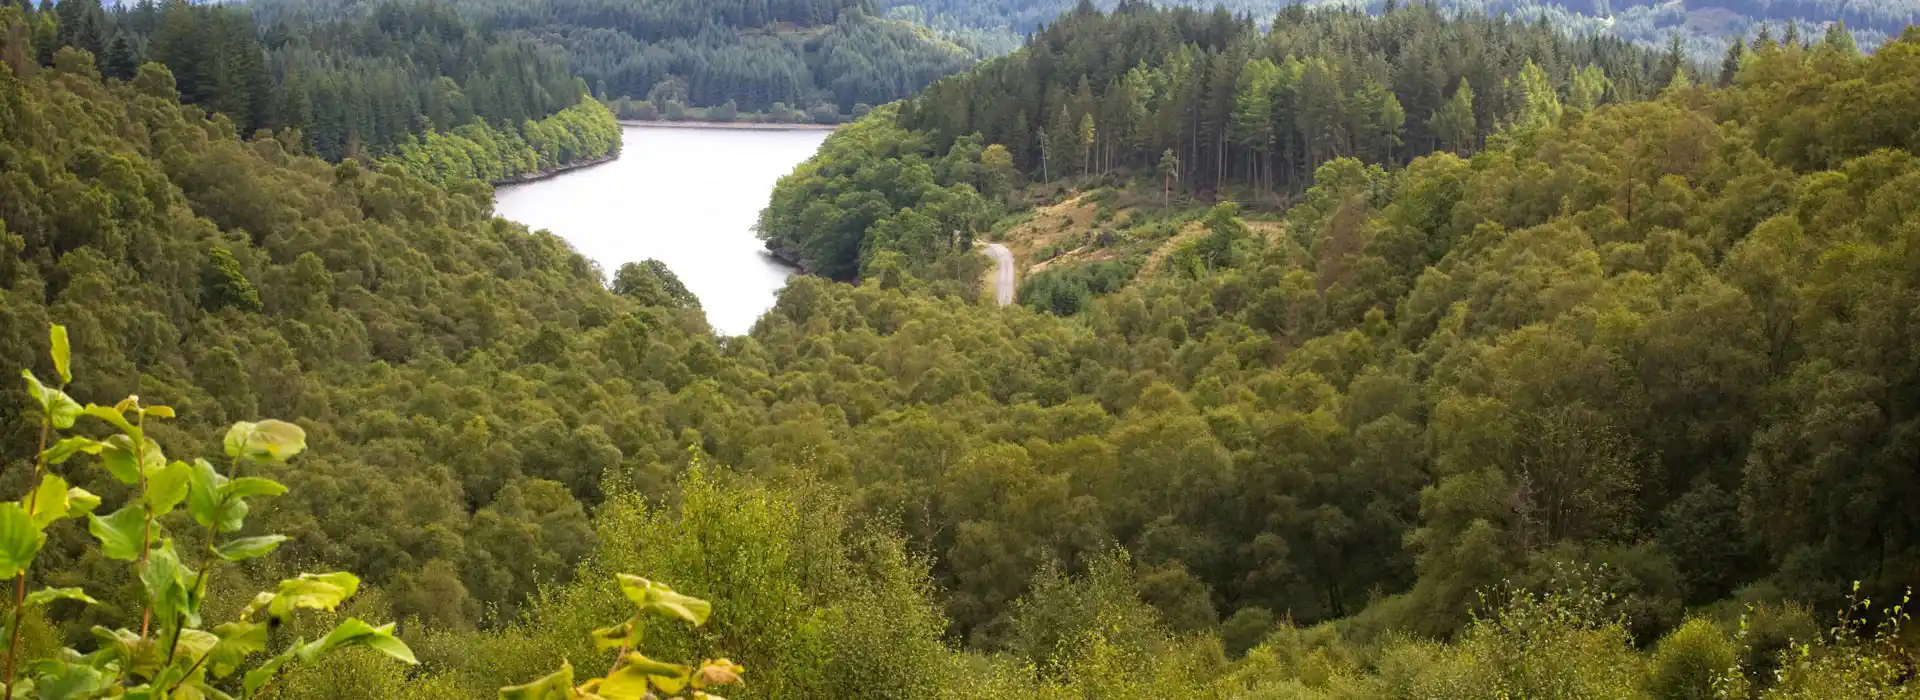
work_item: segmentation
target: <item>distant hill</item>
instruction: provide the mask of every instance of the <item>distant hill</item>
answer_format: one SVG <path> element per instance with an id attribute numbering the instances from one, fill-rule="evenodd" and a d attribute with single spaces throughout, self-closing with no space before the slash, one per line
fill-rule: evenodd
<path id="1" fill-rule="evenodd" d="M 863 105 L 877 105 L 910 96 L 931 81 L 968 68 L 977 54 L 906 22 L 880 18 L 866 0 L 458 0 L 444 4 L 484 26 L 564 50 L 573 70 L 602 98 L 649 100 L 659 109 L 727 107 L 744 112 L 804 112 L 817 121 L 835 120 Z M 384 3 L 355 0 L 261 0 L 254 4 L 263 23 L 366 12 Z"/>
<path id="2" fill-rule="evenodd" d="M 1920 23 L 1920 0 L 1697 0 L 1693 2 L 1632 0 L 1440 0 L 1442 9 L 1474 10 L 1529 19 L 1544 19 L 1573 33 L 1608 35 L 1662 47 L 1678 35 L 1687 51 L 1699 60 L 1723 55 L 1733 36 L 1752 38 L 1765 26 L 1776 39 L 1785 37 L 1790 23 L 1803 41 L 1821 36 L 1829 23 L 1844 22 L 1862 48 L 1870 51 L 1909 25 Z M 1025 35 L 1075 7 L 1080 0 L 881 0 L 885 15 L 924 24 L 960 41 L 997 53 L 1016 49 Z M 1237 15 L 1249 15 L 1264 25 L 1293 0 L 1161 0 L 1154 4 L 1208 9 L 1222 7 Z M 1362 6 L 1371 14 L 1380 14 L 1387 0 L 1306 0 L 1306 6 Z M 1096 0 L 1090 4 L 1105 10 L 1137 0 Z"/>

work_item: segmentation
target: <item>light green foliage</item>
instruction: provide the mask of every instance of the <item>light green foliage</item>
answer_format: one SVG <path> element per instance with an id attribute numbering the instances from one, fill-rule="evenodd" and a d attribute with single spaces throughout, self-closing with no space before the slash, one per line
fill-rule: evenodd
<path id="1" fill-rule="evenodd" d="M 1516 129 L 1531 130 L 1557 122 L 1564 111 L 1556 89 L 1544 70 L 1529 60 L 1519 73 L 1519 88 L 1524 96 L 1523 108 L 1514 120 L 1513 125 Z"/>
<path id="2" fill-rule="evenodd" d="M 1738 650 L 1716 624 L 1708 620 L 1696 618 L 1688 621 L 1660 640 L 1654 651 L 1648 682 L 1651 696 L 1663 700 L 1702 700 L 1721 697 L 1721 689 L 1731 682 L 1728 674 L 1736 674 L 1739 666 Z"/>
<path id="3" fill-rule="evenodd" d="M 650 259 L 637 263 L 629 263 L 622 265 L 613 278 L 611 288 L 614 293 L 634 300 L 642 305 L 671 308 L 700 309 L 699 299 L 689 291 L 677 276 L 663 263 L 657 260 Z"/>
<path id="4" fill-rule="evenodd" d="M 100 419 L 136 448 L 128 468 L 138 471 L 129 503 L 105 519 L 87 514 L 101 499 L 71 488 L 52 468 L 57 465 L 73 476 L 86 462 L 69 459 L 84 448 L 67 449 L 56 465 L 47 446 L 91 440 L 56 432 L 57 417 L 71 381 L 70 339 L 66 327 L 54 325 L 50 334 L 51 355 L 62 379 L 56 387 L 43 386 L 26 373 L 30 389 L 41 401 L 40 453 L 34 472 L 41 482 L 19 503 L 0 503 L 0 574 L 16 582 L 13 612 L 0 631 L 9 638 L 4 682 L 8 695 L 69 698 L 122 697 L 231 697 L 232 677 L 273 642 L 265 623 L 250 618 L 263 611 L 276 625 L 291 621 L 297 609 L 333 610 L 356 591 L 360 581 L 349 573 L 307 574 L 281 582 L 277 592 L 264 592 L 232 622 L 214 625 L 203 619 L 202 607 L 216 559 L 232 561 L 263 556 L 287 538 L 278 534 L 221 539 L 220 534 L 241 529 L 248 498 L 283 495 L 285 488 L 260 476 L 232 480 L 205 463 L 166 462 L 146 433 L 150 422 L 176 418 L 171 407 L 144 405 L 134 396 L 112 407 L 88 405 L 80 413 Z M 85 514 L 105 556 L 130 562 L 137 585 L 136 606 L 142 609 L 138 630 L 93 626 L 94 652 L 67 649 L 52 656 L 21 658 L 21 631 L 29 605 L 40 609 L 57 601 L 102 605 L 82 588 L 49 588 L 26 593 L 32 565 L 51 528 Z M 374 627 L 351 617 L 312 643 L 296 639 L 281 652 L 245 671 L 238 686 L 241 698 L 255 696 L 287 664 L 308 662 L 336 650 L 364 646 L 409 664 L 417 663 L 409 647 L 394 636 L 392 624 Z M 272 420 L 237 424 L 228 432 L 229 473 L 248 465 L 282 464 L 305 449 L 305 432 L 292 424 Z M 192 518 L 206 529 L 196 540 L 202 551 L 196 569 L 183 559 L 164 525 L 168 515 L 191 497 Z"/>
<path id="5" fill-rule="evenodd" d="M 428 131 L 417 141 L 401 144 L 388 159 L 427 180 L 447 187 L 466 180 L 505 184 L 519 178 L 551 172 L 568 166 L 599 161 L 618 156 L 621 146 L 621 130 L 611 111 L 603 104 L 590 98 L 585 100 L 538 121 L 525 121 L 518 129 L 498 130 L 483 122 L 460 126 L 449 132 Z"/>
<path id="6" fill-rule="evenodd" d="M 565 662 L 557 672 L 525 684 L 502 688 L 499 693 L 500 700 L 569 700 L 582 697 L 597 697 L 612 700 L 639 700 L 654 696 L 652 690 L 675 697 L 684 691 L 696 700 L 712 697 L 705 689 L 739 682 L 745 668 L 726 659 L 703 661 L 698 667 L 657 661 L 639 653 L 649 621 L 655 617 L 681 621 L 696 628 L 706 623 L 712 608 L 707 601 L 677 593 L 665 584 L 625 574 L 618 575 L 620 591 L 638 610 L 630 619 L 616 626 L 596 630 L 591 634 L 597 651 L 616 650 L 614 663 L 604 677 L 587 679 L 575 685 L 572 665 Z"/>

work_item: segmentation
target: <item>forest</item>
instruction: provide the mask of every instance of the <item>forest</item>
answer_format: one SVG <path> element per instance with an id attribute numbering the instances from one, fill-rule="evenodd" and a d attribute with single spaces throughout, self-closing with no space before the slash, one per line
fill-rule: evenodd
<path id="1" fill-rule="evenodd" d="M 1383 17 L 1307 9 L 1271 31 L 1221 14 L 1132 7 L 1067 16 L 1019 51 L 847 126 L 776 191 L 762 228 L 811 262 L 748 336 L 720 338 L 664 265 L 601 270 L 557 238 L 491 216 L 491 189 L 439 156 L 331 161 L 292 131 L 246 132 L 231 115 L 191 103 L 163 62 L 116 78 L 92 52 L 64 44 L 40 61 L 43 14 L 0 9 L 0 361 L 38 377 L 0 398 L 0 494 L 0 562 L 21 593 L 9 609 L 24 681 L 90 698 L 112 692 L 87 670 L 222 698 L 424 698 L 569 696 L 555 670 L 651 669 L 627 654 L 693 661 L 733 698 L 1706 698 L 1912 698 L 1916 663 L 1901 638 L 1920 525 L 1906 503 L 1920 383 L 1913 354 L 1920 96 L 1920 33 L 1865 56 L 1840 33 L 1807 45 L 1757 40 L 1721 73 L 1607 39 L 1567 40 L 1541 27 L 1404 6 Z M 1054 240 L 1048 282 L 1009 310 L 984 304 L 973 246 L 1074 198 L 1097 210 L 1085 241 Z M 235 469 L 285 485 L 231 522 L 194 497 L 232 472 L 145 464 L 142 433 L 175 456 L 234 454 Z M 62 502 L 116 513 L 40 516 L 47 474 L 72 487 Z M 540 143 L 588 149 L 595 135 L 564 111 Z M 683 611 L 634 635 L 634 609 Z M 238 625 L 189 635 L 196 609 Z M 129 432 L 104 415 L 151 415 Z"/>
<path id="2" fill-rule="evenodd" d="M 585 80 L 598 98 L 629 101 L 635 105 L 621 116 L 644 119 L 686 119 L 686 111 L 722 108 L 730 115 L 828 123 L 844 122 L 861 105 L 881 105 L 910 95 L 933 80 L 966 69 L 975 55 L 916 26 L 872 15 L 865 0 L 727 0 L 723 2 L 566 0 L 464 0 L 441 6 L 514 39 L 532 43 L 546 55 L 562 56 L 567 70 Z M 271 22 L 354 22 L 381 5 L 339 0 L 258 0 L 255 12 Z"/>
<path id="3" fill-rule="evenodd" d="M 1831 0 L 1792 0 L 1780 2 L 1750 2 L 1743 0 L 1683 3 L 1594 0 L 1444 0 L 1431 3 L 1450 14 L 1461 12 L 1509 16 L 1517 20 L 1549 22 L 1564 32 L 1620 38 L 1662 49 L 1677 35 L 1693 58 L 1706 61 L 1724 54 L 1734 37 L 1750 38 L 1761 31 L 1823 33 L 1829 23 L 1842 22 L 1855 33 L 1857 41 L 1868 51 L 1901 32 L 1904 27 L 1920 21 L 1920 6 L 1909 0 L 1873 0 L 1869 2 L 1835 2 Z M 1019 48 L 1026 36 L 1075 8 L 1081 0 L 886 0 L 880 5 L 887 16 L 913 21 L 995 56 Z M 1236 15 L 1248 15 L 1265 25 L 1290 4 L 1276 0 L 1158 0 L 1159 5 L 1207 10 L 1220 5 Z M 1423 3 L 1394 0 L 1312 0 L 1305 6 L 1363 9 L 1377 16 L 1398 5 Z M 1093 5 L 1112 11 L 1122 0 L 1097 0 Z"/>
<path id="4" fill-rule="evenodd" d="M 536 156 L 498 155 L 507 170 L 497 181 L 528 170 L 518 163 L 544 161 L 546 167 L 601 157 L 613 150 L 563 152 L 531 128 L 586 99 L 587 88 L 568 71 L 564 58 L 529 41 L 508 41 L 479 30 L 444 7 L 424 2 L 383 4 L 363 18 L 326 24 L 269 24 L 264 31 L 245 7 L 171 0 L 144 0 L 105 7 L 97 0 L 62 0 L 35 8 L 21 3 L 39 64 L 50 65 L 59 48 L 70 47 L 95 55 L 104 76 L 130 81 L 141 63 L 151 61 L 169 67 L 182 101 L 226 116 L 243 136 L 262 130 L 289 135 L 296 149 L 335 161 L 347 158 L 371 159 L 434 146 L 458 130 L 490 132 L 481 142 L 513 141 L 497 148 L 505 152 L 543 147 Z M 609 112 L 596 128 L 614 128 Z M 585 108 L 574 113 L 601 114 Z"/>

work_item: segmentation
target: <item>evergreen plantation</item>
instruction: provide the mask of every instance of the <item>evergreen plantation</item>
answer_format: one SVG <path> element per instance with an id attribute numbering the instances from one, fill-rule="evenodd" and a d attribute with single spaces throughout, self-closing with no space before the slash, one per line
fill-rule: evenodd
<path id="1" fill-rule="evenodd" d="M 156 579 L 84 517 L 37 521 L 35 500 L 0 504 L 0 563 L 17 562 L 19 533 L 45 534 L 19 589 L 85 589 L 18 608 L 22 673 L 44 697 L 104 697 L 108 689 L 52 682 L 85 661 L 155 684 L 177 655 L 277 666 L 270 685 L 196 668 L 196 697 L 428 698 L 567 698 L 575 682 L 631 699 L 634 657 L 693 663 L 731 698 L 1915 698 L 1915 658 L 1900 633 L 1920 554 L 1910 497 L 1920 363 L 1913 357 L 1920 185 L 1920 35 L 1911 32 L 1865 58 L 1848 41 L 1756 42 L 1724 76 L 1618 41 L 1567 38 L 1543 27 L 1405 6 L 1383 17 L 1291 9 L 1268 31 L 1227 15 L 1135 6 L 1063 17 L 1019 50 L 850 124 L 776 190 L 761 233 L 821 275 L 796 278 L 749 336 L 717 338 L 682 285 L 657 262 L 602 271 L 554 236 L 492 217 L 490 180 L 507 161 L 550 167 L 608 152 L 606 109 L 585 95 L 548 113 L 413 132 L 376 158 L 333 161 L 296 129 L 256 132 L 154 61 L 117 74 L 79 43 L 41 50 L 45 14 L 0 6 L 0 365 L 60 379 L 62 396 L 174 416 L 137 427 L 174 457 L 234 455 L 235 469 L 286 485 L 229 531 L 118 477 L 119 452 L 34 454 L 60 406 L 17 385 L 0 400 L 0 494 L 38 494 L 54 472 L 103 508 L 145 503 L 172 550 L 282 534 L 271 557 L 193 558 L 203 577 Z M 985 304 L 976 241 L 1014 235 L 1050 209 L 1076 201 L 1101 212 L 1029 282 L 1028 307 Z M 274 625 L 186 635 L 180 599 L 214 620 Z M 111 446 L 110 430 L 92 414 L 69 432 Z"/>

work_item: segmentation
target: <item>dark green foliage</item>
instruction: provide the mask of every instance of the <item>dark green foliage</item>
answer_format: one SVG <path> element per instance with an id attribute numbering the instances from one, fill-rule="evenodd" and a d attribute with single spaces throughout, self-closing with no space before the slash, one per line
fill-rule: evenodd
<path id="1" fill-rule="evenodd" d="M 1015 57 L 943 86 L 990 85 L 1058 107 L 1125 110 L 1108 86 L 1139 64 L 1093 58 L 1132 50 L 1101 28 L 1140 27 L 1141 58 L 1212 55 L 1180 82 L 1207 98 L 1178 160 L 1188 194 L 1289 192 L 1286 226 L 1250 225 L 1230 207 L 1154 215 L 1199 224 L 1164 255 L 1190 264 L 1146 270 L 1067 317 L 975 303 L 983 258 L 969 249 L 1012 200 L 1010 167 L 1032 174 L 1038 147 L 945 131 L 926 108 L 877 108 L 786 181 L 761 223 L 770 243 L 849 283 L 796 277 L 749 337 L 718 340 L 655 269 L 612 281 L 558 240 L 490 217 L 488 188 L 465 179 L 440 186 L 394 161 L 326 163 L 272 138 L 240 141 L 230 120 L 176 105 L 168 71 L 144 65 L 129 84 L 92 77 L 80 51 L 28 76 L 0 70 L 0 244 L 17 253 L 0 270 L 0 357 L 50 377 L 40 334 L 51 317 L 73 328 L 79 394 L 156 396 L 184 410 L 165 438 L 188 453 L 215 452 L 207 428 L 255 413 L 301 415 L 315 446 L 260 526 L 290 534 L 288 557 L 363 571 L 397 618 L 415 618 L 430 669 L 412 679 L 356 663 L 289 678 L 285 697 L 401 697 L 478 697 L 561 667 L 605 668 L 587 633 L 632 610 L 608 582 L 617 571 L 653 576 L 717 604 L 708 626 L 650 636 L 677 659 L 721 650 L 753 668 L 752 697 L 1308 697 L 1385 698 L 1646 697 L 1657 674 L 1685 693 L 1726 656 L 1659 646 L 1693 605 L 1711 605 L 1730 640 L 1743 602 L 1756 602 L 1734 670 L 1759 697 L 1832 697 L 1847 678 L 1888 695 L 1913 679 L 1911 659 L 1867 634 L 1832 640 L 1809 610 L 1836 610 L 1850 578 L 1872 599 L 1892 602 L 1915 577 L 1920 525 L 1906 504 L 1920 383 L 1907 310 L 1916 306 L 1913 124 L 1920 36 L 1864 57 L 1761 46 L 1729 89 L 1676 86 L 1658 98 L 1552 111 L 1537 86 L 1572 74 L 1546 56 L 1581 49 L 1527 26 L 1304 13 L 1301 22 L 1419 52 L 1382 31 L 1508 47 L 1418 79 L 1437 108 L 1472 65 L 1476 129 L 1528 117 L 1460 154 L 1355 149 L 1354 111 L 1313 112 L 1320 148 L 1267 177 L 1261 124 L 1231 119 L 1292 55 L 1305 86 L 1367 96 L 1368 58 L 1287 30 L 1261 38 L 1232 22 L 1208 29 L 1131 7 L 1118 19 L 1072 18 L 1018 74 Z M 1098 145 L 1128 132 L 1103 124 L 1050 136 L 1055 167 L 1139 172 L 1135 203 L 1161 201 L 1166 142 L 1144 145 L 1138 167 Z M 203 308 L 202 277 L 213 247 L 227 248 L 260 300 L 259 313 Z M 103 567 L 85 548 L 51 537 L 35 566 L 80 580 Z M 1029 104 L 997 96 L 971 105 L 1006 105 L 1004 134 L 1038 133 Z M 16 409 L 0 413 L 0 440 L 28 445 L 37 425 Z M 47 638 L 83 644 L 90 620 L 61 612 Z M 1257 607 L 1285 618 L 1238 662 L 1226 657 L 1256 638 Z"/>
<path id="2" fill-rule="evenodd" d="M 1105 261 L 1054 267 L 1027 277 L 1022 283 L 1018 296 L 1019 303 L 1036 311 L 1050 313 L 1059 316 L 1071 316 L 1091 307 L 1094 298 L 1118 291 L 1130 281 L 1142 264 L 1137 260 Z"/>
<path id="3" fill-rule="evenodd" d="M 931 81 L 967 68 L 974 56 L 916 26 L 869 16 L 864 0 L 728 0 L 712 2 L 578 0 L 527 2 L 516 0 L 479 0 L 449 5 L 479 25 L 497 28 L 503 37 L 528 41 L 564 59 L 568 69 L 594 87 L 603 99 L 628 98 L 651 101 L 652 117 L 679 119 L 674 111 L 734 104 L 737 109 L 771 116 L 778 121 L 837 122 L 859 104 L 882 104 L 908 96 Z M 378 5 L 325 0 L 274 0 L 261 4 L 258 12 L 274 21 L 347 21 L 391 11 Z M 647 116 L 623 110 L 623 116 Z"/>

